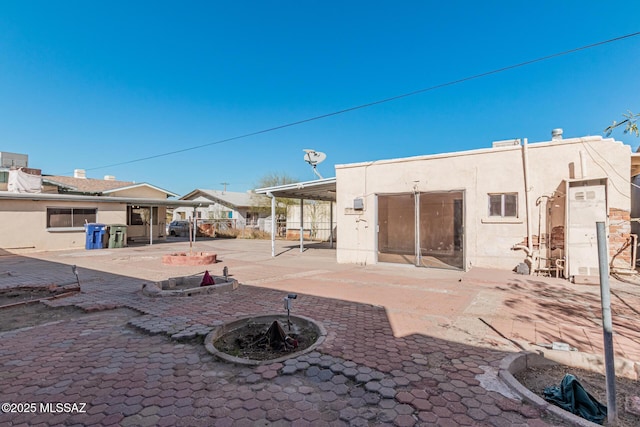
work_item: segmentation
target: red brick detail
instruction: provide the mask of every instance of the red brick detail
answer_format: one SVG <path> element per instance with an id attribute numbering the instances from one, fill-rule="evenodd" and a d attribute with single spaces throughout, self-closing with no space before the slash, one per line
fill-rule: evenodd
<path id="1" fill-rule="evenodd" d="M 212 264 L 216 262 L 217 254 L 202 252 L 197 252 L 192 254 L 182 253 L 175 253 L 168 255 L 163 255 L 162 259 L 162 263 L 166 265 L 192 265 L 190 266 Z"/>
<path id="2" fill-rule="evenodd" d="M 622 268 L 632 268 L 631 263 L 631 253 L 630 236 L 631 232 L 630 215 L 630 211 L 616 208 L 609 208 L 609 255 L 612 260 L 613 267 Z"/>
<path id="3" fill-rule="evenodd" d="M 552 228 L 551 232 L 550 245 L 551 248 L 564 249 L 565 243 L 565 238 L 564 234 L 565 226 L 557 226 Z"/>

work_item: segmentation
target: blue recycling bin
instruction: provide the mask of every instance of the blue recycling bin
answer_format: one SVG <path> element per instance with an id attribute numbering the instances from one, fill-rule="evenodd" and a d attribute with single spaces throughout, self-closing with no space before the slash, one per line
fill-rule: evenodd
<path id="1" fill-rule="evenodd" d="M 89 223 L 85 225 L 86 231 L 86 245 L 85 247 L 87 250 L 92 249 L 102 249 L 104 246 L 104 241 L 106 230 L 105 224 L 95 223 Z"/>

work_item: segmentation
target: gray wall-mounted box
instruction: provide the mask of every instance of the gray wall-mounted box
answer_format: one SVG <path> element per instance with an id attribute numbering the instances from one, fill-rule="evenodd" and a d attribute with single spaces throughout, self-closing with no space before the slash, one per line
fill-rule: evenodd
<path id="1" fill-rule="evenodd" d="M 353 209 L 356 210 L 364 210 L 364 203 L 362 198 L 355 198 L 353 201 Z"/>

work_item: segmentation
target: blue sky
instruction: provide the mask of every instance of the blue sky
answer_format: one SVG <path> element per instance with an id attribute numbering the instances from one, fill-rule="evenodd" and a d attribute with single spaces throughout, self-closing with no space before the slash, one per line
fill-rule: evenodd
<path id="1" fill-rule="evenodd" d="M 92 179 L 114 174 L 120 180 L 147 182 L 182 195 L 196 188 L 221 189 L 224 181 L 229 191 L 250 190 L 266 173 L 285 173 L 302 181 L 316 178 L 303 159 L 303 149 L 311 148 L 328 154 L 318 171 L 326 177 L 334 176 L 334 165 L 365 161 L 489 147 L 494 140 L 526 137 L 531 142 L 549 140 L 551 129 L 561 127 L 566 137 L 601 135 L 604 128 L 628 110 L 640 113 L 640 36 L 379 105 L 280 130 L 145 161 L 116 166 L 110 165 L 220 141 L 428 87 L 639 31 L 640 1 L 403 1 L 387 2 L 341 1 L 205 1 L 201 2 L 135 1 L 4 1 L 0 2 L 0 151 L 28 153 L 31 167 L 43 169 L 43 173 L 71 175 L 75 168 L 84 168 Z M 636 149 L 640 139 L 617 132 L 613 135 Z"/>

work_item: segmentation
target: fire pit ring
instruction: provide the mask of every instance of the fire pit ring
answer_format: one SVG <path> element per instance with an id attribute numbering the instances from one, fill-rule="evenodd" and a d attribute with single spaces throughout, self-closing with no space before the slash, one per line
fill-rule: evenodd
<path id="1" fill-rule="evenodd" d="M 326 330 L 322 324 L 308 317 L 297 315 L 290 315 L 292 325 L 292 332 L 296 332 L 296 329 L 304 328 L 306 330 L 312 330 L 315 338 L 311 344 L 299 350 L 285 353 L 281 356 L 264 360 L 238 356 L 230 354 L 216 347 L 215 343 L 227 335 L 232 333 L 241 331 L 249 325 L 259 324 L 266 331 L 273 322 L 277 321 L 281 324 L 285 331 L 288 331 L 287 318 L 287 314 L 267 314 L 263 315 L 242 317 L 219 326 L 207 335 L 205 339 L 205 347 L 209 352 L 217 357 L 230 363 L 255 366 L 265 364 L 276 363 L 314 351 L 319 346 L 323 343 L 327 335 Z"/>

